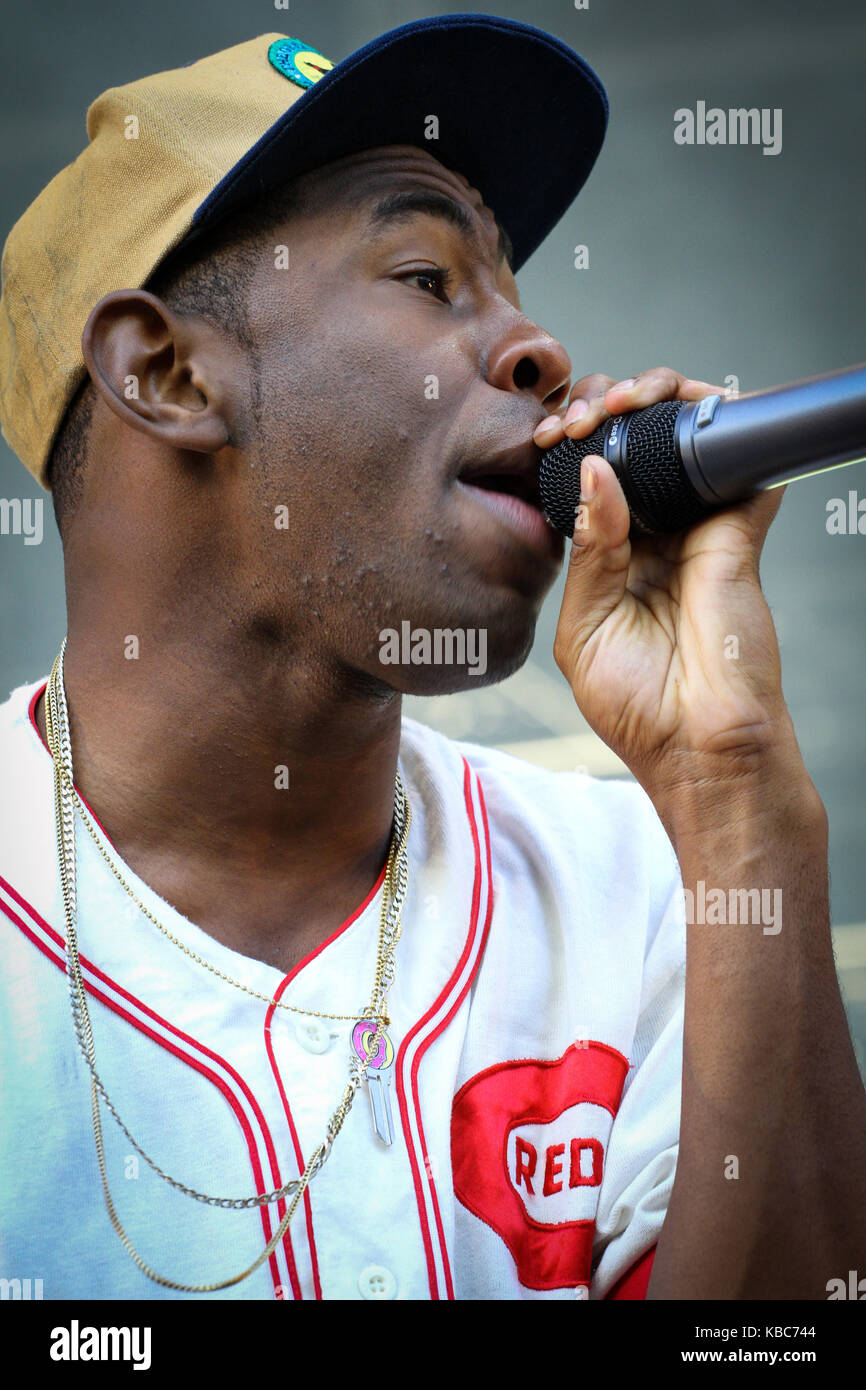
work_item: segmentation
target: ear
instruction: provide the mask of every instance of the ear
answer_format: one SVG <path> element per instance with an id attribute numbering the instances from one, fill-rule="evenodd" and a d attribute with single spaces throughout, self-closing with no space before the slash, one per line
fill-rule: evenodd
<path id="1" fill-rule="evenodd" d="M 206 321 L 176 315 L 162 300 L 144 290 L 118 290 L 104 297 L 92 310 L 82 336 L 83 354 L 90 376 L 108 406 L 126 424 L 173 448 L 212 454 L 231 442 L 229 397 L 224 384 L 233 377 L 227 339 Z"/>

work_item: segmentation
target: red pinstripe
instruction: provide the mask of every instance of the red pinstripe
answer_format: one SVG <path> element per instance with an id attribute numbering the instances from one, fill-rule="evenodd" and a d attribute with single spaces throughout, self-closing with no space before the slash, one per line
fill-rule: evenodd
<path id="1" fill-rule="evenodd" d="M 464 757 L 464 799 L 474 848 L 475 870 L 469 932 L 462 954 L 449 980 L 434 1003 L 404 1039 L 400 1048 L 395 1069 L 400 1112 L 407 1143 L 424 1245 L 431 1297 L 436 1301 L 439 1297 L 437 1277 L 420 1171 L 408 1122 L 408 1107 L 402 1079 L 402 1060 L 409 1045 L 441 1007 L 459 978 L 469 958 L 476 937 L 481 893 L 481 856 L 477 824 L 471 800 L 469 766 Z M 418 1089 L 418 1072 L 423 1055 L 453 1019 L 471 985 L 483 954 L 489 929 L 493 906 L 489 829 L 481 784 L 476 777 L 485 833 L 488 876 L 488 908 L 476 964 L 448 1013 L 421 1043 L 413 1060 L 410 1072 L 410 1090 L 423 1153 L 426 1149 Z M 453 1282 L 434 1179 L 428 1174 L 428 1180 L 445 1275 L 447 1299 L 454 1299 Z"/>
<path id="2" fill-rule="evenodd" d="M 234 1112 L 245 1137 L 257 1193 L 266 1191 L 257 1143 L 248 1120 L 230 1087 L 214 1072 L 138 1020 L 95 986 L 84 981 L 87 992 L 170 1053 L 186 1063 L 217 1087 Z M 275 1185 L 282 1186 L 272 1139 L 259 1105 L 246 1082 L 223 1058 L 167 1021 L 93 965 L 82 954 L 81 961 L 88 970 L 172 1034 L 222 1066 L 235 1081 L 248 1101 L 262 1129 Z M 65 957 L 58 958 L 25 922 L 5 903 L 0 900 L 0 906 L 7 916 L 44 955 L 66 973 Z M 1 875 L 0 884 L 39 924 L 61 951 L 65 949 L 63 940 L 40 915 Z M 302 1296 L 289 1235 L 287 1231 L 283 1241 L 294 1297 L 299 1300 Z M 263 1206 L 260 1211 L 266 1242 L 272 1238 L 270 1213 Z M 282 1282 L 273 1252 L 269 1261 L 275 1290 Z"/>
<path id="3" fill-rule="evenodd" d="M 299 1168 L 303 1172 L 305 1163 L 281 1076 L 274 1056 L 271 1038 L 271 1021 L 278 1001 L 287 987 L 307 965 L 344 932 L 363 912 L 375 896 L 383 882 L 387 866 L 386 861 L 375 884 L 359 907 L 328 937 L 320 945 L 301 960 L 283 979 L 274 994 L 274 1001 L 269 1005 L 264 1026 L 266 1050 L 287 1118 Z M 308 1188 L 304 1195 L 305 1216 L 313 1270 L 315 1296 L 317 1300 L 322 1300 L 322 1293 L 313 1226 L 310 1196 Z"/>
<path id="4" fill-rule="evenodd" d="M 287 1231 L 283 1239 L 283 1245 L 290 1273 L 290 1278 L 295 1299 L 302 1298 L 289 1232 Z M 42 736 L 36 721 L 35 712 L 38 701 L 47 688 L 47 682 L 34 692 L 29 704 L 28 713 L 31 724 L 42 746 L 51 757 L 50 752 Z M 311 1216 L 309 1198 L 305 1192 L 305 1204 L 307 1219 L 308 1237 L 310 1241 L 311 1257 L 314 1275 L 314 1285 L 317 1290 L 316 1296 L 320 1298 L 320 1287 L 318 1281 L 318 1268 L 315 1250 L 312 1240 Z M 293 1122 L 291 1116 L 287 1110 L 290 1132 L 297 1160 L 300 1165 L 300 1171 L 303 1171 L 304 1166 Z M 116 848 L 101 822 L 79 791 L 78 795 L 109 844 L 118 853 Z M 265 1134 L 269 1157 L 271 1161 L 273 1172 L 276 1158 L 269 1132 L 264 1124 L 263 1115 L 259 1118 Z M 285 1202 L 281 1200 L 277 1205 L 278 1216 L 281 1221 L 285 1213 L 286 1207 Z M 269 1023 L 270 1019 L 269 1013 L 266 1022 L 266 1032 L 265 1041 L 270 1055 Z M 201 1045 L 189 1038 L 185 1039 L 196 1047 Z M 241 1078 L 237 1075 L 236 1079 L 241 1086 L 246 1087 Z M 275 1177 L 275 1186 L 282 1186 L 282 1181 Z M 124 993 L 116 983 L 112 981 L 113 987 Z M 139 1001 L 135 1001 L 141 1009 L 146 1007 Z M 256 1104 L 250 1092 L 249 1097 L 252 1104 Z M 267 1225 L 270 1225 L 270 1212 L 266 1213 L 268 1218 Z M 313 952 L 306 960 L 311 959 L 318 952 Z M 282 1086 L 278 1076 L 278 1083 L 282 1096 Z M 9 891 L 17 897 L 10 885 Z M 271 1259 L 275 1268 L 276 1266 L 273 1255 Z M 275 1283 L 282 1284 L 278 1277 Z M 97 975 L 101 973 L 91 967 Z M 283 1097 L 284 1108 L 286 1108 L 285 1098 Z M 227 1063 L 222 1063 L 230 1070 Z M 271 1064 L 273 1069 L 273 1060 L 271 1056 Z M 47 930 L 52 930 L 44 924 Z M 339 929 L 334 935 L 339 935 Z M 262 1208 L 263 1213 L 267 1209 Z M 202 1050 L 207 1052 L 207 1048 Z"/>

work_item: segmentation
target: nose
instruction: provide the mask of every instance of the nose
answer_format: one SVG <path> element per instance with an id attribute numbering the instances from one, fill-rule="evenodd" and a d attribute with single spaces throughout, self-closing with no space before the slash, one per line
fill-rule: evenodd
<path id="1" fill-rule="evenodd" d="M 571 376 L 571 361 L 564 347 L 551 335 L 520 314 L 519 321 L 506 332 L 490 354 L 487 364 L 487 378 L 490 384 L 500 389 L 513 392 L 530 392 L 548 412 L 555 410 L 562 404 L 567 394 Z"/>

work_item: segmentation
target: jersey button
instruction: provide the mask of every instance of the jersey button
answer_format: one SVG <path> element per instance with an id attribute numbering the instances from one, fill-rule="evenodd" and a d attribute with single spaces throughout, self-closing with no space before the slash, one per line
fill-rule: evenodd
<path id="1" fill-rule="evenodd" d="M 397 1282 L 390 1270 L 380 1266 L 372 1265 L 365 1268 L 360 1274 L 358 1283 L 362 1298 L 369 1300 L 389 1300 L 395 1298 L 397 1290 Z"/>
<path id="2" fill-rule="evenodd" d="M 315 1054 L 321 1054 L 327 1051 L 331 1045 L 331 1034 L 324 1022 L 315 1018 L 297 1020 L 295 1027 L 295 1031 L 298 1042 L 309 1052 Z"/>

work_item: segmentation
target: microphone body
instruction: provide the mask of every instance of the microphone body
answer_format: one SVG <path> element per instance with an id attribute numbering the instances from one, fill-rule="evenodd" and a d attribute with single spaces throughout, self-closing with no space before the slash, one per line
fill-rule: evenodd
<path id="1" fill-rule="evenodd" d="M 733 399 L 712 395 L 699 402 L 670 401 L 613 417 L 586 439 L 565 439 L 544 454 L 539 475 L 541 498 L 547 519 L 570 539 L 580 503 L 580 461 L 589 454 L 602 455 L 614 467 L 630 507 L 633 535 L 682 531 L 711 512 L 743 500 L 764 489 L 803 476 L 866 458 L 866 363 Z"/>

